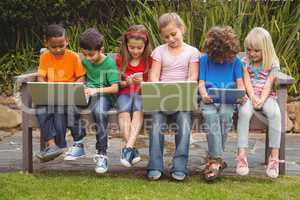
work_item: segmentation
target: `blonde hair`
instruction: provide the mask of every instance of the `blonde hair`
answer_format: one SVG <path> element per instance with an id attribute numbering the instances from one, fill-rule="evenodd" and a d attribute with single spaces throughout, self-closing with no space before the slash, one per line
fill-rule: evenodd
<path id="1" fill-rule="evenodd" d="M 273 65 L 275 65 L 279 67 L 280 63 L 275 51 L 271 36 L 269 32 L 265 29 L 261 27 L 255 27 L 248 33 L 245 39 L 244 44 L 245 48 L 257 49 L 262 51 L 262 64 L 265 69 L 269 68 Z"/>
<path id="2" fill-rule="evenodd" d="M 149 69 L 149 58 L 151 54 L 152 49 L 150 44 L 148 32 L 144 25 L 133 25 L 128 28 L 127 32 L 123 33 L 121 43 L 120 53 L 122 58 L 122 65 L 121 70 L 122 68 L 122 73 L 125 73 L 127 66 L 131 59 L 131 56 L 128 50 L 128 48 L 127 44 L 130 39 L 142 40 L 145 44 L 144 51 L 142 55 L 143 60 L 145 65 L 145 73 L 147 73 Z"/>
<path id="3" fill-rule="evenodd" d="M 184 32 L 186 28 L 186 27 L 184 22 L 178 14 L 174 12 L 169 12 L 171 13 L 166 13 L 160 16 L 159 20 L 159 24 L 158 24 L 160 32 L 162 28 L 164 28 L 172 22 L 174 22 L 178 28 L 182 28 Z"/>

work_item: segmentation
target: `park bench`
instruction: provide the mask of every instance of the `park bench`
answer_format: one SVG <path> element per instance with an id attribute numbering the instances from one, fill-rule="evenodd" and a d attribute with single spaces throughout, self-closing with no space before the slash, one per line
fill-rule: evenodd
<path id="1" fill-rule="evenodd" d="M 18 76 L 15 78 L 16 86 L 20 93 L 21 98 L 22 120 L 22 140 L 23 146 L 22 152 L 23 170 L 32 173 L 33 171 L 33 155 L 32 136 L 32 132 L 33 128 L 38 128 L 38 125 L 35 113 L 35 109 L 32 104 L 31 96 L 28 89 L 27 82 L 37 81 L 37 73 L 30 73 Z M 286 116 L 287 102 L 287 87 L 292 84 L 293 84 L 294 80 L 293 78 L 281 72 L 280 71 L 277 75 L 276 86 L 276 90 L 278 97 L 278 101 L 281 113 L 281 125 L 282 129 L 281 134 L 281 142 L 279 160 L 285 160 L 285 138 L 287 115 Z M 267 128 L 261 117 L 256 117 L 259 115 L 254 115 L 251 121 L 251 130 L 256 129 L 265 129 L 267 133 Z M 197 126 L 193 126 L 193 131 L 200 131 L 201 116 L 201 112 L 194 112 L 192 116 L 193 116 L 193 124 Z M 109 111 L 109 123 L 117 122 L 117 113 L 115 109 Z M 93 123 L 92 115 L 85 112 L 82 115 L 82 119 L 86 120 L 89 123 Z M 266 163 L 269 154 L 268 145 L 268 135 L 266 133 L 265 161 Z M 284 175 L 286 170 L 285 163 L 280 163 L 279 174 Z M 149 127 L 149 123 L 150 115 L 146 115 L 145 118 L 144 127 Z M 40 140 L 40 148 L 42 149 L 46 146 L 43 139 L 41 135 Z M 236 124 L 237 115 L 235 113 L 234 120 L 234 124 Z M 244 56 L 244 53 L 240 53 L 240 56 Z M 262 116 L 261 114 L 258 116 Z"/>

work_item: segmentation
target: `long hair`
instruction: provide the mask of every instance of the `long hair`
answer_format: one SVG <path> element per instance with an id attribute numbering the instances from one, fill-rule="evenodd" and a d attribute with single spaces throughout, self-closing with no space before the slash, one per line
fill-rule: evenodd
<path id="1" fill-rule="evenodd" d="M 267 30 L 261 27 L 255 27 L 248 33 L 245 39 L 244 44 L 245 48 L 258 49 L 262 51 L 262 64 L 264 69 L 270 68 L 273 65 L 279 66 L 280 64 L 279 60 L 276 54 L 273 44 L 271 36 Z"/>
<path id="2" fill-rule="evenodd" d="M 238 38 L 233 29 L 229 26 L 219 27 L 220 26 L 215 26 L 210 29 L 207 34 L 202 51 L 206 53 L 207 53 L 209 59 L 210 59 L 217 63 L 232 62 L 233 60 L 239 52 L 240 50 L 240 46 Z"/>
<path id="3" fill-rule="evenodd" d="M 149 69 L 149 59 L 152 50 L 151 45 L 149 40 L 149 36 L 147 30 L 144 25 L 133 25 L 129 27 L 127 32 L 126 32 L 122 35 L 121 46 L 121 50 L 120 52 L 122 60 L 121 73 L 125 73 L 128 64 L 132 58 L 131 57 L 130 53 L 129 53 L 127 44 L 130 39 L 142 40 L 145 44 L 144 51 L 142 55 L 143 61 L 145 65 L 145 72 L 147 73 Z"/>

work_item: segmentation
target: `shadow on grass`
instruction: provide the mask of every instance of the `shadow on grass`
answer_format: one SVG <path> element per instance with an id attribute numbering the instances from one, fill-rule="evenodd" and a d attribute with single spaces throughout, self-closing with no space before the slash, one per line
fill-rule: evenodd
<path id="1" fill-rule="evenodd" d="M 51 170 L 47 170 L 36 172 L 33 175 L 38 178 L 56 178 L 60 177 L 73 178 L 87 178 L 96 179 L 100 178 L 109 179 L 123 179 L 134 180 L 132 179 L 143 181 L 148 181 L 146 174 L 146 170 L 144 169 L 127 169 L 109 172 L 102 174 L 97 174 L 93 171 L 79 171 L 73 170 L 75 171 Z M 279 181 L 283 179 L 289 178 L 288 176 L 280 177 L 277 179 L 272 179 L 265 176 L 243 176 L 245 177 L 237 176 L 222 176 L 212 183 L 213 184 L 233 183 L 238 184 L 243 184 L 247 183 L 252 184 L 262 184 L 271 183 Z M 184 182 L 197 182 L 205 184 L 207 183 L 200 174 L 194 174 L 187 177 Z M 172 179 L 169 172 L 165 172 L 159 181 L 154 182 L 167 182 L 171 181 L 173 182 L 177 182 Z M 152 180 L 148 183 L 153 182 Z"/>

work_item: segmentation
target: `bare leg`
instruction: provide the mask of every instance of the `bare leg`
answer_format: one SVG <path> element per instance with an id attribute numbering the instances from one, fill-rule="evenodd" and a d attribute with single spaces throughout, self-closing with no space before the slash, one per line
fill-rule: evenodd
<path id="1" fill-rule="evenodd" d="M 271 158 L 276 159 L 280 158 L 279 157 L 279 149 L 277 148 L 272 148 L 271 155 L 270 154 Z"/>
<path id="2" fill-rule="evenodd" d="M 134 145 L 136 141 L 136 139 L 142 127 L 143 123 L 143 112 L 141 112 L 137 111 L 139 112 L 134 112 L 133 115 L 132 120 L 130 126 L 130 135 L 126 145 L 126 147 L 134 147 Z"/>
<path id="3" fill-rule="evenodd" d="M 130 134 L 130 130 L 131 120 L 130 113 L 128 112 L 121 112 L 123 113 L 119 113 L 118 118 L 119 122 L 120 130 L 124 137 L 125 143 L 127 143 L 129 139 Z"/>

